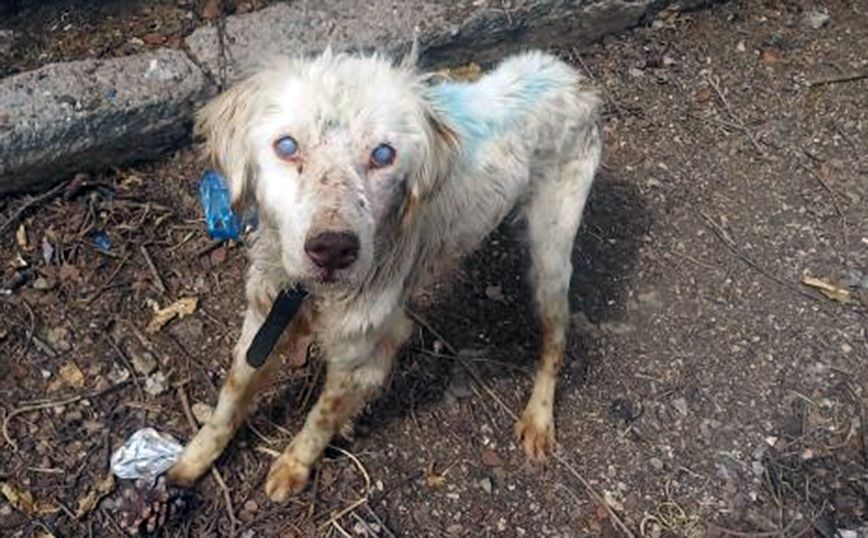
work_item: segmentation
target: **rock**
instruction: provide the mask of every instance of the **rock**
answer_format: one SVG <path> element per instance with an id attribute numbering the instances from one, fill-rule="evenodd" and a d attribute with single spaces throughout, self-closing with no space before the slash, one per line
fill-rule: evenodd
<path id="1" fill-rule="evenodd" d="M 19 35 L 14 30 L 8 29 L 0 29 L 0 59 L 8 57 L 12 54 L 15 45 Z"/>
<path id="2" fill-rule="evenodd" d="M 180 341 L 185 344 L 192 343 L 204 342 L 204 324 L 199 318 L 188 316 L 177 321 L 170 328 L 171 333 Z"/>
<path id="3" fill-rule="evenodd" d="M 681 417 L 686 417 L 688 413 L 688 405 L 686 399 L 682 397 L 680 397 L 673 400 L 672 404 Z"/>
<path id="4" fill-rule="evenodd" d="M 140 353 L 130 353 L 130 361 L 135 371 L 144 376 L 151 374 L 157 367 L 157 361 L 151 353 L 143 349 Z"/>
<path id="5" fill-rule="evenodd" d="M 481 453 L 481 460 L 484 465 L 491 467 L 495 467 L 503 465 L 502 459 L 497 452 L 488 448 L 484 448 Z"/>
<path id="6" fill-rule="evenodd" d="M 54 288 L 57 283 L 52 279 L 44 277 L 38 277 L 33 283 L 33 288 L 40 291 L 48 291 Z"/>
<path id="7" fill-rule="evenodd" d="M 195 106 L 214 91 L 209 77 L 222 84 L 237 79 L 239 73 L 268 56 L 290 52 L 294 55 L 317 53 L 330 46 L 335 50 L 374 50 L 399 56 L 409 51 L 418 27 L 421 63 L 426 68 L 475 62 L 483 64 L 517 50 L 564 45 L 578 48 L 611 33 L 634 26 L 668 6 L 695 8 L 711 0 L 660 1 L 656 0 L 526 0 L 510 3 L 509 9 L 493 9 L 489 2 L 437 2 L 433 0 L 409 0 L 398 3 L 387 0 L 325 0 L 315 3 L 279 3 L 259 11 L 225 17 L 220 38 L 216 24 L 199 28 L 185 40 L 188 53 L 168 48 L 126 57 L 50 64 L 39 69 L 0 80 L 0 146 L 9 158 L 0 160 L 0 193 L 38 189 L 80 170 L 103 168 L 154 158 L 188 140 Z M 216 8 L 220 1 L 202 3 L 205 18 L 223 18 Z M 128 44 L 143 48 L 145 40 L 132 37 Z M 159 38 L 150 35 L 147 41 L 156 42 Z"/>
<path id="8" fill-rule="evenodd" d="M 451 405 L 456 403 L 460 400 L 467 398 L 473 395 L 473 380 L 463 367 L 456 361 L 449 383 L 444 392 L 444 399 L 447 404 Z"/>
<path id="9" fill-rule="evenodd" d="M 830 20 L 830 16 L 826 8 L 820 7 L 815 7 L 805 13 L 805 23 L 811 28 L 815 30 L 819 29 L 825 25 Z"/>
<path id="10" fill-rule="evenodd" d="M 55 350 L 61 352 L 71 351 L 72 347 L 69 341 L 70 334 L 68 329 L 64 327 L 56 327 L 48 330 L 45 336 L 48 344 Z"/>
<path id="11" fill-rule="evenodd" d="M 168 389 L 166 376 L 161 372 L 156 372 L 156 373 L 146 378 L 144 385 L 144 391 L 153 396 L 158 396 L 163 393 Z"/>
<path id="12" fill-rule="evenodd" d="M 198 424 L 202 425 L 207 422 L 210 418 L 213 412 L 213 408 L 205 403 L 197 402 L 191 406 L 191 411 Z"/>
<path id="13" fill-rule="evenodd" d="M 485 477 L 479 480 L 479 485 L 483 491 L 487 494 L 491 494 L 493 490 L 491 479 L 487 477 Z"/>
<path id="14" fill-rule="evenodd" d="M 51 64 L 36 70 L 0 79 L 0 115 L 8 118 L 0 130 L 0 143 L 4 157 L 0 162 L 0 195 L 13 191 L 32 190 L 84 169 L 109 167 L 134 160 L 154 158 L 188 140 L 194 103 L 206 96 L 208 84 L 203 74 L 183 52 L 165 49 L 150 53 L 108 60 L 89 60 Z"/>
<path id="15" fill-rule="evenodd" d="M 502 290 L 502 286 L 487 286 L 485 290 L 485 294 L 487 298 L 491 300 L 505 303 L 507 302 Z"/>
<path id="16" fill-rule="evenodd" d="M 280 3 L 249 14 L 230 16 L 225 19 L 225 48 L 221 49 L 216 26 L 201 27 L 186 39 L 188 49 L 197 62 L 215 76 L 223 73 L 221 62 L 225 63 L 227 81 L 235 80 L 241 68 L 255 64 L 261 57 L 291 51 L 295 54 L 318 53 L 329 45 L 335 50 L 375 50 L 394 55 L 404 54 L 411 48 L 415 29 L 419 30 L 421 61 L 427 67 L 490 61 L 516 50 L 561 44 L 580 46 L 592 42 L 605 34 L 629 28 L 670 3 L 694 8 L 708 0 L 687 0 L 680 2 L 657 2 L 653 0 L 612 0 L 565 2 L 554 0 L 529 0 L 511 3 L 509 10 L 491 8 L 488 2 L 437 2 L 430 0 L 408 0 L 397 4 L 389 0 L 373 0 L 361 3 L 350 0 L 325 0 L 305 5 L 304 10 L 292 3 Z"/>
<path id="17" fill-rule="evenodd" d="M 130 378 L 130 374 L 129 370 L 123 367 L 116 363 L 114 363 L 111 370 L 107 375 L 108 379 L 112 384 L 117 385 L 124 382 Z"/>

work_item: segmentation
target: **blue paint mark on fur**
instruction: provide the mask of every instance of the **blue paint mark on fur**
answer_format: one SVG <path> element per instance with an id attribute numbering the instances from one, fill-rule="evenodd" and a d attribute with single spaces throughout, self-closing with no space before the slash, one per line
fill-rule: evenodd
<path id="1" fill-rule="evenodd" d="M 575 83 L 574 76 L 553 58 L 535 55 L 527 55 L 508 60 L 493 72 L 474 83 L 446 82 L 432 86 L 429 90 L 429 98 L 433 105 L 444 117 L 448 125 L 455 130 L 463 142 L 466 157 L 472 158 L 481 145 L 493 140 L 510 129 L 512 123 L 539 109 L 539 103 L 554 91 Z"/>

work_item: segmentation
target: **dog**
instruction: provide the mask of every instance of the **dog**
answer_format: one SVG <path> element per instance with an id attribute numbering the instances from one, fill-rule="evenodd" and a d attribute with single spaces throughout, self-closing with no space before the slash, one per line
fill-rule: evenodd
<path id="1" fill-rule="evenodd" d="M 251 399 L 285 354 L 304 353 L 310 340 L 317 342 L 328 368 L 323 390 L 299 433 L 272 465 L 265 486 L 268 497 L 278 503 L 304 490 L 313 467 L 332 437 L 379 393 L 390 373 L 395 355 L 414 330 L 403 303 L 443 263 L 469 253 L 511 213 L 525 219 L 531 261 L 530 277 L 542 334 L 532 393 L 514 429 L 529 459 L 544 462 L 555 442 L 553 411 L 556 381 L 565 352 L 572 246 L 601 156 L 597 94 L 577 71 L 552 55 L 531 50 L 508 58 L 473 83 L 419 73 L 411 61 L 398 64 L 384 57 L 326 53 L 310 59 L 286 59 L 267 66 L 215 98 L 200 111 L 196 124 L 211 164 L 224 175 L 235 209 L 255 207 L 260 221 L 250 242 L 246 294 L 248 303 L 232 367 L 213 413 L 168 473 L 177 485 L 190 485 L 214 463 L 244 421 Z M 302 286 L 309 295 L 262 368 L 246 363 L 245 354 L 281 290 Z"/>

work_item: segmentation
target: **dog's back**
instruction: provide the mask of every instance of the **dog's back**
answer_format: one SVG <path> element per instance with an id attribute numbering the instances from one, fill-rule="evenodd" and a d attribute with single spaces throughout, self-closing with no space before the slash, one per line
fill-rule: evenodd
<path id="1" fill-rule="evenodd" d="M 429 87 L 429 100 L 459 139 L 460 156 L 449 182 L 430 213 L 437 221 L 435 225 L 425 224 L 428 231 L 439 230 L 447 243 L 441 250 L 457 254 L 470 251 L 528 196 L 533 183 L 555 180 L 560 177 L 558 169 L 574 159 L 588 159 L 598 163 L 600 142 L 596 123 L 599 101 L 596 94 L 576 70 L 550 54 L 534 51 L 511 57 L 476 82 L 443 82 Z M 585 182 L 584 177 L 572 176 L 567 180 Z"/>

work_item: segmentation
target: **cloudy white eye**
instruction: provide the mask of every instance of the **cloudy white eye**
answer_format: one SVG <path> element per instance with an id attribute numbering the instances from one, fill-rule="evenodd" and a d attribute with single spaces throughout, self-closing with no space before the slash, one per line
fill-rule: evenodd
<path id="1" fill-rule="evenodd" d="M 372 168 L 383 168 L 390 165 L 394 162 L 396 155 L 396 150 L 387 144 L 381 144 L 372 151 L 370 158 L 370 164 Z"/>
<path id="2" fill-rule="evenodd" d="M 284 136 L 279 138 L 274 142 L 273 147 L 276 154 L 280 159 L 287 160 L 294 160 L 298 155 L 298 145 L 294 138 L 290 136 Z"/>

